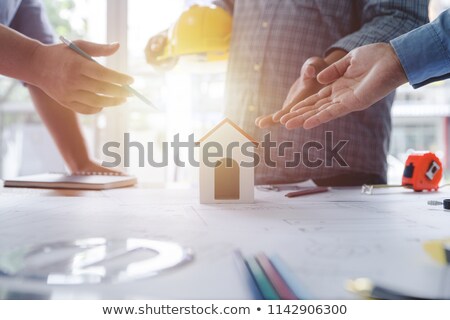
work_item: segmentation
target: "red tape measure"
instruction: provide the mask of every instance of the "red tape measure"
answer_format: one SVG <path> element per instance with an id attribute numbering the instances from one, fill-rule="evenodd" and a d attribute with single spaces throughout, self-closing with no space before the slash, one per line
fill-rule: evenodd
<path id="1" fill-rule="evenodd" d="M 439 182 L 441 181 L 443 174 L 442 164 L 438 157 L 433 153 L 429 152 L 422 154 L 411 154 L 406 161 L 402 181 L 402 186 L 412 189 L 418 192 L 426 190 L 429 191 L 437 191 L 439 188 Z"/>

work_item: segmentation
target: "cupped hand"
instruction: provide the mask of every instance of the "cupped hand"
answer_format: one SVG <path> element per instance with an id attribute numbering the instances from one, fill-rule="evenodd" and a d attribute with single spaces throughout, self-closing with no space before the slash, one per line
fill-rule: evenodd
<path id="1" fill-rule="evenodd" d="M 346 56 L 337 62 L 331 65 L 320 73 L 317 78 L 319 82 L 327 86 L 317 93 L 293 106 L 290 112 L 282 117 L 281 122 L 285 124 L 287 129 L 303 128 L 310 129 L 353 112 L 366 109 L 387 95 L 401 85 L 408 81 L 398 58 L 390 44 L 379 43 L 358 48 L 352 51 Z"/>
<path id="2" fill-rule="evenodd" d="M 291 87 L 281 109 L 275 113 L 258 117 L 255 121 L 255 123 L 258 127 L 263 128 L 269 127 L 280 123 L 280 121 L 285 114 L 289 113 L 290 109 L 304 99 L 318 92 L 324 86 L 318 82 L 316 78 L 317 74 L 327 66 L 327 64 L 323 58 L 317 57 L 311 57 L 303 64 L 300 76 Z"/>
<path id="3" fill-rule="evenodd" d="M 131 84 L 134 80 L 130 76 L 107 68 L 78 54 L 63 44 L 46 46 L 42 45 L 38 46 L 32 56 L 33 76 L 31 83 L 40 88 L 48 95 L 63 106 L 79 113 L 88 114 L 97 113 L 105 107 L 117 106 L 125 102 L 130 93 L 122 86 Z M 73 42 L 84 51 L 94 57 L 109 56 L 115 53 L 119 47 L 119 43 L 104 45 L 79 40 Z"/>

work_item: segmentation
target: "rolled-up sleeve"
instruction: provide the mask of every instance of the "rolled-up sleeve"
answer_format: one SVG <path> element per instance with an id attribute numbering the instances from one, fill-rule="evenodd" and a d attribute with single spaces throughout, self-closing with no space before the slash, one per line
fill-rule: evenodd
<path id="1" fill-rule="evenodd" d="M 335 49 L 342 49 L 348 52 L 358 47 L 369 44 L 380 42 L 387 42 L 428 22 L 428 0 L 366 0 L 361 2 L 362 7 L 361 27 L 359 30 L 346 36 L 335 43 L 326 51 L 329 52 Z"/>
<path id="2" fill-rule="evenodd" d="M 410 32 L 391 41 L 391 43 L 403 67 L 409 82 L 414 88 L 418 88 L 432 82 L 450 78 L 450 10 L 447 10 L 431 23 Z"/>
<path id="3" fill-rule="evenodd" d="M 224 9 L 229 13 L 232 15 L 233 14 L 234 4 L 234 0 L 216 0 L 212 2 L 215 5 Z"/>
<path id="4" fill-rule="evenodd" d="M 10 25 L 11 28 L 31 38 L 46 44 L 54 43 L 54 35 L 53 30 L 50 24 L 41 0 L 22 0 L 22 1 Z"/>

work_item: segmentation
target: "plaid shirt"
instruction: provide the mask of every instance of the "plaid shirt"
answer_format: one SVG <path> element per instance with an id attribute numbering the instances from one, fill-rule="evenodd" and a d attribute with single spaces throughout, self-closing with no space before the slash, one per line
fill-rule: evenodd
<path id="1" fill-rule="evenodd" d="M 279 142 L 288 141 L 294 142 L 294 148 L 285 149 L 284 156 L 272 149 L 271 159 L 278 163 L 275 168 L 260 164 L 256 169 L 256 183 L 270 183 L 293 182 L 309 179 L 321 179 L 333 177 L 338 175 L 358 172 L 386 176 L 387 168 L 386 158 L 389 147 L 391 127 L 390 110 L 395 94 L 390 95 L 365 111 L 354 113 L 307 131 L 302 129 L 289 131 L 280 125 L 266 130 L 258 129 L 254 124 L 255 118 L 261 115 L 269 114 L 280 109 L 292 84 L 299 77 L 301 68 L 306 59 L 312 56 L 323 56 L 335 48 L 343 49 L 349 51 L 359 46 L 377 42 L 387 42 L 396 37 L 428 22 L 428 0 L 234 0 L 217 0 L 215 4 L 224 8 L 233 14 L 233 30 L 227 79 L 227 101 L 226 115 L 256 139 L 261 140 L 270 129 L 272 140 Z M 299 152 L 306 142 L 313 141 L 321 143 L 325 149 L 309 149 L 309 160 L 324 159 L 333 146 L 325 141 L 325 131 L 333 131 L 333 145 L 340 140 L 349 140 L 340 153 L 349 167 L 341 167 L 334 160 L 332 167 L 323 163 L 319 168 L 311 168 L 303 164 L 293 168 L 285 168 L 285 162 L 293 159 L 293 152 Z"/>

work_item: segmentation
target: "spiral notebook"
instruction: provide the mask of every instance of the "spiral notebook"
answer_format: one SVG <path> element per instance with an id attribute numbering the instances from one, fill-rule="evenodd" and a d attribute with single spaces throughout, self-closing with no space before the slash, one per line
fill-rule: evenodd
<path id="1" fill-rule="evenodd" d="M 58 189 L 93 190 L 102 190 L 127 187 L 133 186 L 137 183 L 137 179 L 132 176 L 116 174 L 88 173 L 83 173 L 74 174 L 52 173 L 41 174 L 19 177 L 12 179 L 8 179 L 4 181 L 4 187 L 31 188 Z"/>

